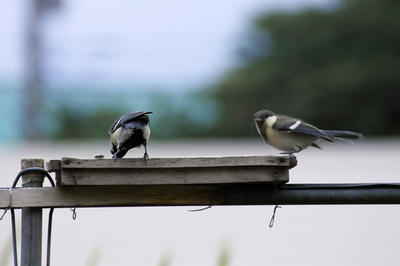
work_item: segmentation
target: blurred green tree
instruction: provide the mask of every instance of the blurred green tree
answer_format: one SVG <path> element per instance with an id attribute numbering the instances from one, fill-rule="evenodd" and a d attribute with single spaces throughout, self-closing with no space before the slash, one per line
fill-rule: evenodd
<path id="1" fill-rule="evenodd" d="M 131 106 L 137 106 L 135 103 L 131 104 L 131 98 L 137 98 L 145 102 L 143 95 L 139 96 L 127 94 L 123 92 L 115 93 L 118 97 L 113 97 L 113 102 L 119 104 L 106 104 L 99 100 L 98 104 L 90 105 L 86 102 L 80 103 L 64 104 L 60 103 L 56 106 L 51 114 L 51 118 L 54 124 L 53 128 L 49 129 L 49 136 L 54 139 L 101 139 L 108 138 L 108 132 L 110 127 L 113 122 L 124 114 L 137 110 L 150 110 L 154 113 L 150 116 L 151 124 L 151 138 L 166 138 L 199 137 L 208 136 L 208 131 L 213 127 L 215 120 L 213 117 L 215 107 L 211 97 L 205 92 L 194 91 L 183 95 L 181 93 L 179 99 L 176 94 L 168 94 L 161 92 L 146 95 L 149 100 L 141 105 L 147 105 L 147 107 L 137 107 L 133 110 Z M 95 96 L 105 97 L 101 93 Z"/>
<path id="2" fill-rule="evenodd" d="M 55 139 L 77 139 L 108 138 L 108 131 L 112 123 L 113 122 L 120 117 L 122 112 L 111 107 L 103 107 L 90 111 L 83 111 L 77 108 L 72 108 L 66 105 L 57 110 L 54 115 L 56 120 L 59 124 L 55 131 L 51 137 Z"/>
<path id="3" fill-rule="evenodd" d="M 330 10 L 304 10 L 293 13 L 279 12 L 263 14 L 255 18 L 253 25 L 253 36 L 246 41 L 251 44 L 240 50 L 241 65 L 228 73 L 212 90 L 219 107 L 219 114 L 215 128 L 215 135 L 245 136 L 256 134 L 254 128 L 250 125 L 253 113 L 259 109 L 266 108 L 278 113 L 283 113 L 300 117 L 325 129 L 340 129 L 357 130 L 367 134 L 376 134 L 391 135 L 400 133 L 400 124 L 398 120 L 400 113 L 400 2 L 393 0 L 347 0 Z"/>

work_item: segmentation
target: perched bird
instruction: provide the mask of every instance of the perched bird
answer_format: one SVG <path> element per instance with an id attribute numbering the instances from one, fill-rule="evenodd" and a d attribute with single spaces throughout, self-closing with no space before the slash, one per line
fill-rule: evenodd
<path id="1" fill-rule="evenodd" d="M 112 155 L 112 158 L 122 158 L 126 154 L 128 150 L 143 145 L 145 149 L 145 152 L 143 158 L 145 160 L 149 157 L 147 151 L 147 143 L 150 137 L 150 133 L 149 118 L 147 114 L 151 114 L 153 112 L 144 112 L 135 112 L 129 113 L 123 116 L 114 122 L 111 126 L 109 131 L 110 139 L 110 151 Z"/>
<path id="2" fill-rule="evenodd" d="M 298 119 L 283 115 L 279 115 L 267 110 L 260 110 L 254 114 L 254 119 L 255 125 L 260 136 L 270 145 L 286 154 L 290 154 L 298 152 L 310 146 L 321 149 L 321 148 L 316 142 L 317 140 L 322 139 L 331 142 L 337 139 L 345 138 L 354 139 L 360 138 L 362 135 L 356 132 L 340 130 L 322 130 L 312 125 L 306 123 Z"/>

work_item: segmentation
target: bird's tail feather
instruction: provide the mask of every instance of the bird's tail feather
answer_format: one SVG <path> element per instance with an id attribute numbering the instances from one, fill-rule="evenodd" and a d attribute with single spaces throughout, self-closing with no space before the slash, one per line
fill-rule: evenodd
<path id="1" fill-rule="evenodd" d="M 362 134 L 355 132 L 351 131 L 339 130 L 323 130 L 324 133 L 332 137 L 339 139 L 358 139 L 362 137 Z"/>

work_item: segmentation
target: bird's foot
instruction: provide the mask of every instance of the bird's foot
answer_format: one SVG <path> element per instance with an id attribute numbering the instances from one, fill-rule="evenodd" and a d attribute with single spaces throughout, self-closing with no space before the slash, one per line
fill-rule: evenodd
<path id="1" fill-rule="evenodd" d="M 144 161 L 148 160 L 149 157 L 147 153 L 148 152 L 144 153 L 143 160 L 146 160 Z"/>

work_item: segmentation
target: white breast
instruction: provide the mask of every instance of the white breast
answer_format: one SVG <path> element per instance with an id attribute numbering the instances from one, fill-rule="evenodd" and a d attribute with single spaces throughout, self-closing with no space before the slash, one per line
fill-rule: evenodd
<path id="1" fill-rule="evenodd" d="M 143 136 L 146 141 L 149 140 L 151 132 L 149 125 L 147 125 L 144 127 Z"/>
<path id="2" fill-rule="evenodd" d="M 111 142 L 116 146 L 118 146 L 119 138 L 120 140 L 121 127 L 119 128 L 112 133 L 110 139 L 111 137 Z"/>

